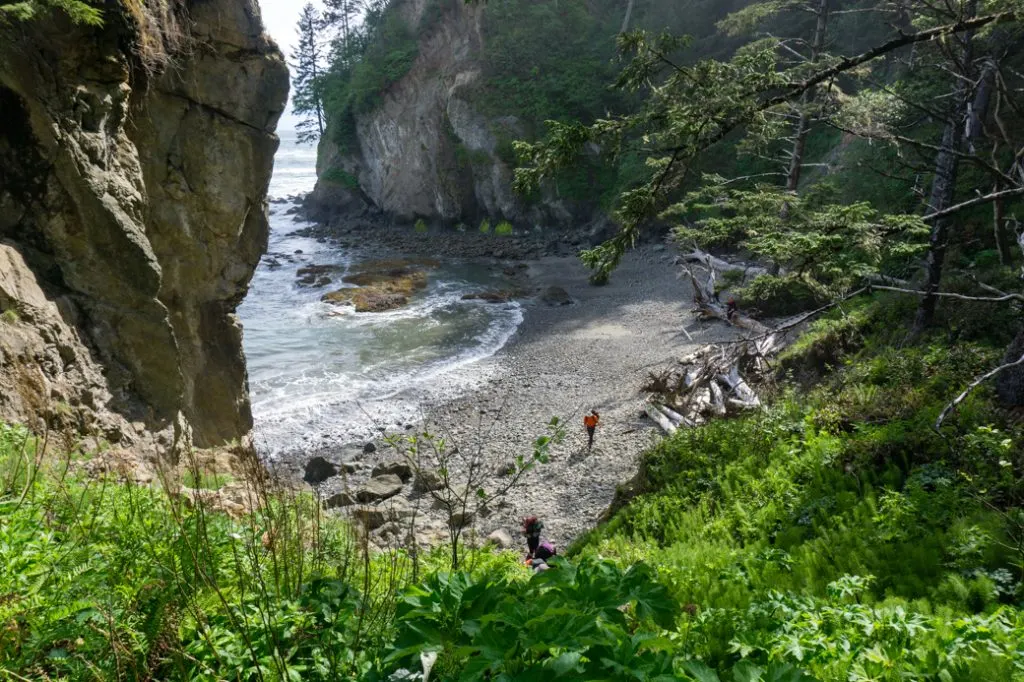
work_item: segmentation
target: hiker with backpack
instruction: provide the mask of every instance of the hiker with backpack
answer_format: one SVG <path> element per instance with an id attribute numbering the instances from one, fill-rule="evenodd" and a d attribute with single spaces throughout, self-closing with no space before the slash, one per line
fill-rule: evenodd
<path id="1" fill-rule="evenodd" d="M 592 448 L 596 430 L 600 420 L 600 416 L 596 409 L 593 409 L 589 414 L 585 415 L 583 420 L 588 436 L 588 443 L 587 447 L 588 453 Z"/>
<path id="2" fill-rule="evenodd" d="M 549 567 L 547 562 L 551 557 L 556 555 L 556 548 L 551 542 L 542 540 L 541 535 L 543 524 L 536 516 L 530 516 L 523 519 L 522 524 L 522 531 L 526 538 L 528 550 L 526 557 L 527 565 L 531 566 L 535 571 L 543 571 Z"/>

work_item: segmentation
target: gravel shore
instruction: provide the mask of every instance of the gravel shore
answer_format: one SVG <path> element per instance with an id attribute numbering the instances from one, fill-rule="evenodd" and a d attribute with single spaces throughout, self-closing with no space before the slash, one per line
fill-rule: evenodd
<path id="1" fill-rule="evenodd" d="M 607 286 L 597 287 L 588 284 L 589 272 L 575 255 L 555 255 L 578 249 L 567 243 L 526 249 L 510 240 L 494 266 L 514 270 L 516 287 L 524 291 L 564 290 L 572 302 L 559 306 L 556 296 L 533 295 L 520 301 L 525 318 L 512 337 L 497 354 L 455 370 L 480 388 L 422 406 L 422 424 L 378 425 L 389 433 L 415 433 L 424 427 L 456 446 L 461 454 L 481 452 L 492 490 L 502 484 L 502 470 L 519 455 L 529 459 L 535 439 L 546 433 L 546 426 L 554 415 L 566 422 L 566 438 L 551 449 L 550 460 L 529 473 L 518 488 L 484 518 L 474 519 L 473 530 L 482 537 L 501 529 L 516 541 L 520 518 L 534 514 L 545 522 L 545 535 L 561 548 L 594 526 L 613 499 L 617 486 L 635 475 L 640 455 L 663 435 L 643 414 L 644 396 L 639 390 L 649 374 L 702 345 L 730 338 L 731 331 L 719 323 L 698 323 L 691 311 L 693 291 L 672 262 L 677 252 L 662 244 L 644 244 L 626 255 Z M 450 250 L 438 252 L 436 235 L 399 234 L 395 229 L 359 233 L 358 248 L 370 254 L 378 250 L 390 255 L 495 258 L 470 248 L 481 239 L 454 240 Z M 331 479 L 320 488 L 325 498 L 364 485 L 374 467 L 399 457 L 379 439 L 375 450 L 364 452 L 361 445 L 324 443 L 323 449 L 291 462 L 297 468 L 312 454 L 353 463 L 352 474 Z M 419 509 L 416 534 L 420 544 L 444 543 L 447 519 L 427 495 L 416 493 L 408 485 L 391 501 Z M 349 247 L 355 233 L 345 228 L 316 226 L 302 232 Z M 593 449 L 587 452 L 583 415 L 596 408 L 602 417 Z M 392 523 L 374 533 L 378 545 L 402 544 Z M 407 398 L 417 403 L 414 391 Z"/>
<path id="2" fill-rule="evenodd" d="M 551 461 L 528 474 L 525 487 L 510 494 L 508 504 L 477 524 L 483 535 L 501 527 L 515 536 L 521 516 L 537 515 L 545 521 L 546 533 L 561 547 L 593 526 L 614 497 L 615 487 L 635 475 L 639 455 L 662 436 L 657 427 L 641 416 L 644 398 L 639 389 L 650 371 L 690 352 L 695 346 L 726 338 L 730 331 L 720 325 L 696 322 L 691 312 L 692 291 L 688 282 L 677 277 L 678 268 L 672 265 L 673 251 L 653 244 L 628 254 L 608 285 L 599 288 L 588 284 L 588 272 L 576 258 L 550 257 L 530 262 L 525 276 L 535 287 L 561 286 L 574 299 L 571 305 L 551 306 L 539 301 L 527 303 L 524 320 L 514 337 L 498 354 L 478 364 L 474 371 L 493 368 L 495 377 L 486 389 L 429 409 L 427 418 L 466 452 L 481 448 L 486 460 L 499 466 L 519 455 L 529 457 L 533 441 L 545 432 L 545 425 L 553 415 L 566 419 L 567 437 L 551 451 Z M 602 416 L 592 451 L 587 452 L 583 415 L 594 407 Z"/>

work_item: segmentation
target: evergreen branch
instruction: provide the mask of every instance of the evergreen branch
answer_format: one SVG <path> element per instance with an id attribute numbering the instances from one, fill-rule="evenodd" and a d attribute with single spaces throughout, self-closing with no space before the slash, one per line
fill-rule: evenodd
<path id="1" fill-rule="evenodd" d="M 941 26 L 914 33 L 903 33 L 898 37 L 884 43 L 858 55 L 846 58 L 829 67 L 816 73 L 802 82 L 790 84 L 783 93 L 771 97 L 761 102 L 748 112 L 748 116 L 739 116 L 723 124 L 704 144 L 705 149 L 724 139 L 737 128 L 747 122 L 748 117 L 787 103 L 811 89 L 852 69 L 903 47 L 934 40 L 946 36 L 974 30 L 985 26 L 1011 22 L 1018 20 L 1017 11 L 1005 11 Z"/>

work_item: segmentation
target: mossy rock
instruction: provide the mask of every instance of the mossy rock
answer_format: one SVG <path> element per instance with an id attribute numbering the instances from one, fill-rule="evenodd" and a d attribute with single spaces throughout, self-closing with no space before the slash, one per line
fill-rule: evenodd
<path id="1" fill-rule="evenodd" d="M 408 304 L 408 297 L 403 294 L 385 291 L 375 287 L 353 287 L 339 290 L 325 294 L 320 300 L 334 304 L 352 304 L 357 312 L 384 312 L 400 308 Z"/>

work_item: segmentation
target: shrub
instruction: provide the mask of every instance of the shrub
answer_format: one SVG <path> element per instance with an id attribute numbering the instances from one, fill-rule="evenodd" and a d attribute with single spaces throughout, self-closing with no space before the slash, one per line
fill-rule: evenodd
<path id="1" fill-rule="evenodd" d="M 491 225 L 489 219 L 483 219 L 479 227 L 480 233 L 485 234 L 489 234 L 491 231 Z"/>
<path id="2" fill-rule="evenodd" d="M 424 219 L 421 218 L 416 220 L 414 227 L 415 232 L 420 233 L 424 233 L 428 232 L 428 227 Z"/>
<path id="3" fill-rule="evenodd" d="M 513 227 L 510 222 L 505 221 L 501 221 L 495 226 L 494 231 L 495 234 L 501 236 L 510 236 L 514 233 Z"/>
<path id="4" fill-rule="evenodd" d="M 357 176 L 341 168 L 331 168 L 322 175 L 323 179 L 343 186 L 349 189 L 358 189 L 360 184 Z"/>
<path id="5" fill-rule="evenodd" d="M 0 322 L 9 324 L 13 324 L 17 323 L 20 319 L 18 312 L 14 308 L 10 308 L 0 313 Z"/>

